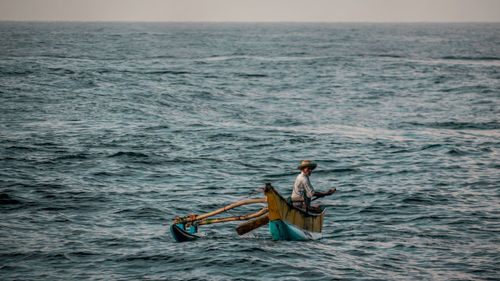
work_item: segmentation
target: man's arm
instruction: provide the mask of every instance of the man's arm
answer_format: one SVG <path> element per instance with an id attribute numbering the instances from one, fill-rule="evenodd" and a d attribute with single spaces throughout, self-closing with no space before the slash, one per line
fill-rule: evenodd
<path id="1" fill-rule="evenodd" d="M 303 184 L 304 189 L 305 193 L 305 197 L 308 197 L 310 199 L 312 198 L 315 193 L 316 193 L 308 180 L 305 180 Z"/>
<path id="2" fill-rule="evenodd" d="M 316 192 L 315 190 L 314 195 L 314 196 L 318 198 L 321 197 L 322 197 L 333 194 L 336 190 L 337 189 L 333 188 L 324 193 L 320 192 Z"/>

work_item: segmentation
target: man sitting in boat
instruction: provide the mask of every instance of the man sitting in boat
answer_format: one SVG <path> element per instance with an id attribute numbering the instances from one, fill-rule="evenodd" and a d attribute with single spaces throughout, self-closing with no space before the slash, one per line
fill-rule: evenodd
<path id="1" fill-rule="evenodd" d="M 314 211 L 315 208 L 310 207 L 310 202 L 312 201 L 312 197 L 316 195 L 316 198 L 322 197 L 333 193 L 335 192 L 335 188 L 330 189 L 328 192 L 324 193 L 315 191 L 310 182 L 309 177 L 314 169 L 317 167 L 317 164 L 307 160 L 303 160 L 298 167 L 301 172 L 297 177 L 295 181 L 291 198 L 293 203 L 296 207 Z"/>

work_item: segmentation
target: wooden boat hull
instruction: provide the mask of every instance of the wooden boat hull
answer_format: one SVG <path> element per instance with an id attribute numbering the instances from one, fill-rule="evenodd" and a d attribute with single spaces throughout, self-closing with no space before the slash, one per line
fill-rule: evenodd
<path id="1" fill-rule="evenodd" d="M 184 230 L 182 225 L 178 224 L 174 224 L 172 225 L 171 226 L 171 233 L 174 238 L 177 242 L 182 242 L 195 240 L 200 237 L 196 235 L 195 234 L 195 230 L 193 229 L 192 233 L 188 232 Z"/>
<path id="2" fill-rule="evenodd" d="M 305 240 L 316 239 L 320 237 L 322 229 L 323 219 L 326 209 L 325 209 L 320 213 L 312 213 L 306 212 L 301 209 L 295 207 L 284 199 L 270 184 L 266 184 L 265 193 L 267 200 L 269 212 L 270 230 L 273 240 Z"/>

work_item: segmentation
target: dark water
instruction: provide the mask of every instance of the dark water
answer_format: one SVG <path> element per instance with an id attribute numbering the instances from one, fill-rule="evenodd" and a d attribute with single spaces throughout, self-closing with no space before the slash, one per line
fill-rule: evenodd
<path id="1" fill-rule="evenodd" d="M 498 280 L 500 264 L 500 24 L 233 24 L 115 23 L 4 23 L 0 23 L 0 279 L 10 280 L 364 280 Z M 305 242 L 274 242 L 265 228 L 238 238 L 233 223 L 200 227 L 204 238 L 192 243 L 174 244 L 168 228 L 175 216 L 212 211 L 247 196 L 269 181 L 283 194 L 289 195 L 300 160 L 309 159 L 319 164 L 310 180 L 318 191 L 337 186 L 338 192 L 320 202 L 328 206 L 322 239 Z M 252 213 L 261 207 L 247 207 L 227 215 Z"/>

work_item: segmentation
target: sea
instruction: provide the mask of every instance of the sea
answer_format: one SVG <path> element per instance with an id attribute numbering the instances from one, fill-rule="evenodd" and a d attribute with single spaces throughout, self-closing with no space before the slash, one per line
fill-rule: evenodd
<path id="1" fill-rule="evenodd" d="M 500 23 L 200 23 L 63 22 L 0 22 L 0 280 L 500 280 Z M 318 163 L 309 180 L 317 192 L 335 187 L 337 192 L 314 202 L 327 207 L 320 239 L 305 241 L 273 241 L 266 225 L 240 237 L 235 230 L 240 221 L 199 226 L 199 240 L 177 244 L 169 231 L 175 217 L 207 213 L 241 200 L 265 197 L 261 188 L 270 182 L 284 197 L 290 196 L 301 160 L 309 160 Z M 219 218 L 251 214 L 264 206 L 254 203 L 212 217 Z"/>

